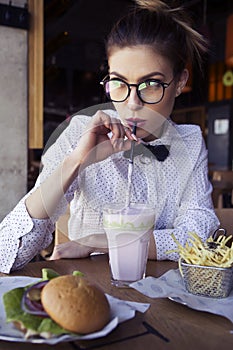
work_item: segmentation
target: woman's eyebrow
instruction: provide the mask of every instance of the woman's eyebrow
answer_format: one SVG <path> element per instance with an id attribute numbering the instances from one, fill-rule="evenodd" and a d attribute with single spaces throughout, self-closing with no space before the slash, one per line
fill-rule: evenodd
<path id="1" fill-rule="evenodd" d="M 138 81 L 142 81 L 153 77 L 157 76 L 164 78 L 165 78 L 165 75 L 164 74 L 160 72 L 154 71 L 155 72 L 151 72 L 139 78 Z M 126 77 L 119 73 L 115 71 L 111 71 L 113 72 L 109 72 L 109 75 L 113 75 L 123 80 L 129 80 Z"/>
<path id="2" fill-rule="evenodd" d="M 160 77 L 165 78 L 165 75 L 163 73 L 155 71 L 155 72 L 148 73 L 148 74 L 141 77 L 140 80 L 140 81 L 145 80 L 149 78 L 150 78 L 157 76 L 155 77 L 159 76 L 160 78 L 162 78 Z"/>
<path id="3" fill-rule="evenodd" d="M 109 72 L 109 75 L 113 75 L 123 80 L 127 80 L 127 78 L 122 75 L 121 74 L 114 71 L 113 72 Z"/>

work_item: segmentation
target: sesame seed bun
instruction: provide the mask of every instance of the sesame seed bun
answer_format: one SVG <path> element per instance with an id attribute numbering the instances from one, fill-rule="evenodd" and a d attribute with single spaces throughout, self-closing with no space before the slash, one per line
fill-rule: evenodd
<path id="1" fill-rule="evenodd" d="M 98 287 L 93 285 L 83 278 L 84 277 L 69 275 L 57 277 L 47 283 L 43 289 L 41 295 L 41 301 L 45 310 L 55 322 L 68 331 L 83 334 L 95 332 L 103 328 L 110 321 L 110 307 L 107 299 L 105 295 Z"/>

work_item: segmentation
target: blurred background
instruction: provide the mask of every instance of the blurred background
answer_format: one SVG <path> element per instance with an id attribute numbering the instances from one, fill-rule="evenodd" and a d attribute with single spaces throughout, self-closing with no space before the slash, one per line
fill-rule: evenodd
<path id="1" fill-rule="evenodd" d="M 99 83 L 106 73 L 106 67 L 104 47 L 104 41 L 113 23 L 132 5 L 133 1 L 129 0 L 44 0 L 44 50 L 45 55 L 44 78 L 44 121 L 45 125 L 44 132 L 49 134 L 48 128 L 55 126 L 70 115 L 81 109 L 104 101 L 101 87 Z M 231 124 L 233 89 L 232 66 L 227 62 L 226 51 L 228 44 L 233 57 L 233 21 L 231 21 L 231 37 L 227 32 L 227 23 L 233 11 L 233 0 L 182 0 L 180 1 L 166 1 L 173 6 L 181 5 L 185 7 L 194 23 L 195 28 L 208 38 L 210 43 L 210 51 L 205 64 L 203 77 L 197 74 L 194 67 L 189 67 L 191 76 L 188 82 L 188 86 L 184 93 L 178 98 L 173 119 L 179 123 L 184 122 L 196 123 L 200 125 L 207 143 L 210 150 L 210 168 L 227 168 L 232 166 L 231 133 Z M 218 114 L 217 123 L 214 119 Z M 227 130 L 227 135 L 221 133 Z"/>

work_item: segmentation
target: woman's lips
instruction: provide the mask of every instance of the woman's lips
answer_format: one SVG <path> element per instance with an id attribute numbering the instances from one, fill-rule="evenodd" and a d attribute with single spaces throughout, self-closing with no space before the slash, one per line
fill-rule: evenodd
<path id="1" fill-rule="evenodd" d="M 134 118 L 135 119 L 126 119 L 126 121 L 128 125 L 128 126 L 132 128 L 135 124 L 136 122 L 137 127 L 141 128 L 145 125 L 146 121 L 142 119 L 138 119 Z"/>

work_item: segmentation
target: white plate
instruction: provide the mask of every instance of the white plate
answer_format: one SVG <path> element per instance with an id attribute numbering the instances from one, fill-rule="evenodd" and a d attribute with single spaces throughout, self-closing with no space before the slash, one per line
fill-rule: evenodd
<path id="1" fill-rule="evenodd" d="M 107 297 L 110 304 L 111 312 L 111 319 L 109 323 L 100 331 L 86 335 L 78 336 L 63 335 L 55 337 L 49 339 L 35 338 L 25 339 L 24 334 L 15 328 L 12 323 L 6 323 L 6 317 L 2 297 L 4 293 L 12 289 L 26 286 L 39 280 L 38 278 L 19 276 L 15 277 L 0 277 L 0 340 L 19 342 L 25 342 L 41 344 L 44 343 L 52 345 L 61 342 L 73 341 L 81 339 L 84 340 L 90 339 L 94 339 L 105 336 L 110 333 L 113 329 L 117 327 L 118 323 L 122 322 L 129 319 L 134 318 L 136 310 L 143 312 L 145 312 L 149 306 L 149 304 L 136 303 L 120 300 L 111 296 L 106 294 Z"/>
<path id="2" fill-rule="evenodd" d="M 180 297 L 168 297 L 169 300 L 170 298 L 170 300 L 184 305 L 187 306 L 187 303 L 183 301 Z"/>

